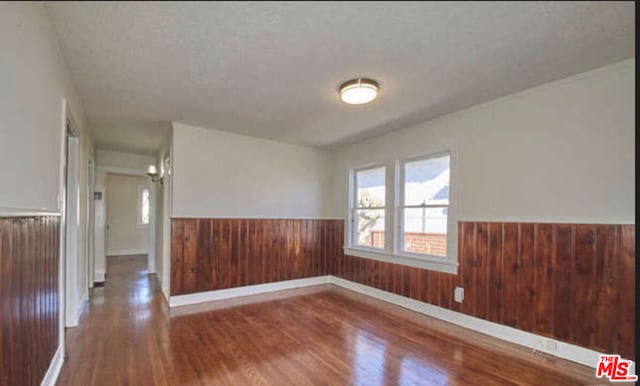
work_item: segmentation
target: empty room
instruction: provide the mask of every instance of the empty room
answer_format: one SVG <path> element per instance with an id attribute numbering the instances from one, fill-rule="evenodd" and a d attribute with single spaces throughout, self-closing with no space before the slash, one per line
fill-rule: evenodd
<path id="1" fill-rule="evenodd" d="M 593 385 L 636 383 L 635 3 L 619 1 L 522 2 L 0 2 L 0 386 L 361 385 Z"/>

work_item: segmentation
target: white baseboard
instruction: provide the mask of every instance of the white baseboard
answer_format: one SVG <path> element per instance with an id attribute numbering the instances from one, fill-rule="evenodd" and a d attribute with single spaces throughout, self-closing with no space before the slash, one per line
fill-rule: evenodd
<path id="1" fill-rule="evenodd" d="M 245 296 L 253 295 L 283 290 L 326 284 L 330 282 L 330 276 L 315 277 L 255 285 L 239 287 L 227 289 L 210 291 L 184 295 L 170 296 L 169 304 L 171 308 L 181 306 Z"/>
<path id="2" fill-rule="evenodd" d="M 95 274 L 94 275 L 94 283 L 103 283 L 105 280 L 105 271 L 101 270 L 96 270 Z"/>
<path id="3" fill-rule="evenodd" d="M 602 353 L 589 349 L 557 340 L 527 332 L 426 303 L 333 276 L 323 276 L 227 289 L 175 296 L 171 296 L 169 302 L 171 308 L 200 303 L 253 295 L 289 289 L 325 284 L 331 284 L 390 303 L 475 331 L 512 343 L 590 367 L 595 368 Z M 548 348 L 550 343 L 555 346 L 555 350 Z M 631 370 L 635 370 L 635 364 Z"/>
<path id="4" fill-rule="evenodd" d="M 67 314 L 67 318 L 65 321 L 65 327 L 70 328 L 78 327 L 83 313 L 87 309 L 88 303 L 88 290 L 82 296 L 80 300 L 77 305 L 77 310 L 73 316 L 68 316 Z"/>
<path id="5" fill-rule="evenodd" d="M 602 353 L 589 349 L 530 333 L 507 326 L 491 322 L 454 311 L 405 297 L 333 276 L 330 276 L 330 282 L 341 287 L 391 303 L 444 321 L 485 334 L 500 339 L 581 364 L 595 369 Z M 556 350 L 547 350 L 547 342 L 555 342 Z"/>
<path id="6" fill-rule="evenodd" d="M 127 249 L 125 250 L 116 250 L 108 251 L 106 254 L 107 257 L 122 256 L 135 255 L 142 254 L 146 254 L 148 253 L 148 249 Z"/>
<path id="7" fill-rule="evenodd" d="M 41 386 L 55 386 L 56 382 L 61 370 L 63 365 L 64 359 L 63 347 L 59 346 L 54 355 L 52 359 L 49 367 L 41 383 Z"/>
<path id="8" fill-rule="evenodd" d="M 80 319 L 85 311 L 87 310 L 89 301 L 89 294 L 87 290 L 82 297 L 79 303 L 78 308 L 78 319 Z"/>

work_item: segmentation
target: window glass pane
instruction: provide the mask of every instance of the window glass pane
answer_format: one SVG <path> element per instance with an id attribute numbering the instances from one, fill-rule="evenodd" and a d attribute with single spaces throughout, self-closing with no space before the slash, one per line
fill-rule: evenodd
<path id="1" fill-rule="evenodd" d="M 149 190 L 147 189 L 143 189 L 142 192 L 142 202 L 141 215 L 142 223 L 144 224 L 148 224 L 149 222 Z"/>
<path id="2" fill-rule="evenodd" d="M 404 251 L 408 252 L 433 255 L 447 257 L 447 207 L 439 207 L 437 208 L 407 208 L 403 209 L 404 225 Z"/>
<path id="3" fill-rule="evenodd" d="M 356 244 L 362 246 L 384 249 L 385 211 L 384 209 L 355 209 L 355 215 L 357 227 L 355 231 Z"/>
<path id="4" fill-rule="evenodd" d="M 449 202 L 449 187 L 450 159 L 450 155 L 444 155 L 439 157 L 409 162 L 405 163 L 404 206 L 424 205 L 437 205 L 442 204 L 447 205 Z"/>
<path id="5" fill-rule="evenodd" d="M 356 172 L 357 201 L 355 206 L 363 208 L 374 207 L 385 207 L 385 167 L 380 167 L 378 168 L 365 170 Z"/>

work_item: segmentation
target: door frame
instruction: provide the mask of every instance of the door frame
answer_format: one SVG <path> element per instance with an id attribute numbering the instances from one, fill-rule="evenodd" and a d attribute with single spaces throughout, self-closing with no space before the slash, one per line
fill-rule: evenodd
<path id="1" fill-rule="evenodd" d="M 172 154 L 171 147 L 161 159 L 162 165 L 164 172 L 164 178 L 163 183 L 160 188 L 163 189 L 162 216 L 162 248 L 161 269 L 162 273 L 161 282 L 161 289 L 167 301 L 170 299 L 171 277 L 171 224 L 172 202 Z"/>
<path id="2" fill-rule="evenodd" d="M 95 245 L 94 241 L 95 229 L 95 207 L 94 203 L 95 199 L 94 194 L 95 191 L 96 167 L 93 157 L 88 160 L 88 175 L 87 198 L 87 221 L 86 232 L 87 236 L 86 253 L 88 258 L 87 267 L 87 276 L 89 288 L 93 288 L 95 281 L 94 269 L 95 263 Z"/>
<path id="3" fill-rule="evenodd" d="M 58 208 L 60 215 L 59 286 L 58 290 L 59 298 L 59 340 L 64 354 L 65 334 L 65 327 L 73 327 L 79 324 L 80 309 L 79 288 L 80 280 L 78 268 L 79 264 L 79 244 L 80 238 L 79 229 L 80 193 L 80 167 L 79 163 L 80 155 L 80 140 L 78 128 L 66 98 L 62 98 L 62 105 L 60 175 L 58 201 Z M 67 211 L 71 209 L 71 216 Z"/>
<path id="4" fill-rule="evenodd" d="M 96 170 L 96 177 L 95 192 L 102 194 L 102 200 L 94 200 L 95 206 L 94 212 L 95 224 L 94 230 L 95 234 L 94 263 L 94 277 L 96 282 L 104 282 L 106 277 L 106 217 L 108 204 L 106 199 L 107 193 L 106 179 L 108 173 L 127 175 L 148 178 L 146 171 L 119 167 L 97 165 Z M 150 207 L 148 233 L 148 258 L 147 262 L 149 275 L 155 273 L 155 220 L 156 188 L 155 183 L 149 182 L 150 199 L 149 203 Z"/>

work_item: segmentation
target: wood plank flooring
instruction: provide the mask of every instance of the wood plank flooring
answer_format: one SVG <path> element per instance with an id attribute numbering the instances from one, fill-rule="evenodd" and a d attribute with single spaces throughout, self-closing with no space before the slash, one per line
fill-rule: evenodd
<path id="1" fill-rule="evenodd" d="M 92 290 L 91 304 L 79 327 L 67 332 L 67 357 L 57 385 L 408 385 L 572 385 L 605 383 L 594 377 L 594 370 L 568 362 L 534 354 L 528 350 L 391 305 L 332 286 L 322 286 L 235 299 L 202 305 L 177 308 L 169 311 L 153 277 L 146 274 L 146 258 L 109 258 L 106 286 Z"/>

